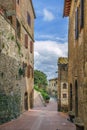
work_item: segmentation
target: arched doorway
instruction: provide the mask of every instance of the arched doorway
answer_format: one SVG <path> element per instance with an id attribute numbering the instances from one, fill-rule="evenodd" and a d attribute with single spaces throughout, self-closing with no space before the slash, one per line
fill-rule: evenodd
<path id="1" fill-rule="evenodd" d="M 75 81 L 75 112 L 76 118 L 78 115 L 78 84 L 76 79 Z"/>
<path id="2" fill-rule="evenodd" d="M 28 94 L 29 93 L 25 92 L 24 99 L 24 106 L 25 110 L 28 110 Z"/>
<path id="3" fill-rule="evenodd" d="M 34 91 L 33 88 L 30 94 L 30 108 L 32 109 L 33 108 L 34 98 Z"/>
<path id="4" fill-rule="evenodd" d="M 72 111 L 72 101 L 73 103 L 72 98 L 72 84 L 70 82 L 70 111 Z"/>

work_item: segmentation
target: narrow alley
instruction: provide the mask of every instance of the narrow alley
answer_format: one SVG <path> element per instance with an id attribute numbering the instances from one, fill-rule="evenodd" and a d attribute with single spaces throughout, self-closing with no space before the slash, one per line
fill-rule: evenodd
<path id="1" fill-rule="evenodd" d="M 57 112 L 56 107 L 57 109 L 57 105 L 56 101 L 51 99 L 49 103 L 46 107 L 37 107 L 32 110 L 31 110 L 27 112 L 26 112 L 17 119 L 5 124 L 0 126 L 0 130 L 75 130 L 75 128 L 74 124 L 68 121 L 67 118 L 68 118 L 67 115 L 61 112 Z"/>

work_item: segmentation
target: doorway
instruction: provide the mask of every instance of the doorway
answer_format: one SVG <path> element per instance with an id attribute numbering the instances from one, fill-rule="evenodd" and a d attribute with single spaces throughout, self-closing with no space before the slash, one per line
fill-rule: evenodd
<path id="1" fill-rule="evenodd" d="M 75 112 L 76 118 L 78 115 L 78 83 L 76 79 L 75 81 Z"/>
<path id="2" fill-rule="evenodd" d="M 24 107 L 27 112 L 28 109 L 28 94 L 29 93 L 25 92 L 24 99 Z"/>
<path id="3" fill-rule="evenodd" d="M 72 111 L 72 101 L 73 103 L 72 98 L 72 84 L 70 82 L 70 111 Z"/>

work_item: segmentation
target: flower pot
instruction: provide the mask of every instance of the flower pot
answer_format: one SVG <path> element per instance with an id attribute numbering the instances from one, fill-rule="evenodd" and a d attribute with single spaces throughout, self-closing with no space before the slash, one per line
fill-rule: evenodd
<path id="1" fill-rule="evenodd" d="M 49 103 L 49 100 L 46 100 L 46 103 Z"/>
<path id="2" fill-rule="evenodd" d="M 75 116 L 73 115 L 69 115 L 70 120 L 72 123 Z"/>
<path id="3" fill-rule="evenodd" d="M 76 130 L 84 130 L 84 126 L 79 124 L 76 124 Z"/>
<path id="4" fill-rule="evenodd" d="M 75 117 L 75 115 L 73 111 L 69 111 L 68 113 L 70 121 L 73 122 L 73 121 Z"/>

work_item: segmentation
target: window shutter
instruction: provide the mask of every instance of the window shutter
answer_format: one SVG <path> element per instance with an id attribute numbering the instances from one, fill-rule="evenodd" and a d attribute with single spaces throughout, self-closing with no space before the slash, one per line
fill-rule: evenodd
<path id="1" fill-rule="evenodd" d="M 80 28 L 83 28 L 84 24 L 84 0 L 80 0 Z"/>
<path id="2" fill-rule="evenodd" d="M 30 65 L 28 65 L 27 72 L 27 77 L 30 78 Z"/>
<path id="3" fill-rule="evenodd" d="M 21 26 L 18 20 L 19 19 L 16 19 L 16 24 L 17 32 L 17 36 L 20 40 L 21 36 Z"/>
<path id="4" fill-rule="evenodd" d="M 29 12 L 27 12 L 27 22 L 30 27 L 31 25 L 31 18 Z"/>
<path id="5" fill-rule="evenodd" d="M 75 14 L 75 39 L 78 39 L 78 9 L 77 7 Z"/>
<path id="6" fill-rule="evenodd" d="M 33 50 L 33 43 L 34 42 L 30 41 L 30 51 L 32 54 Z"/>
<path id="7" fill-rule="evenodd" d="M 28 36 L 29 35 L 25 34 L 25 48 L 28 48 Z"/>
<path id="8" fill-rule="evenodd" d="M 33 67 L 32 70 L 32 79 L 34 76 Z"/>

